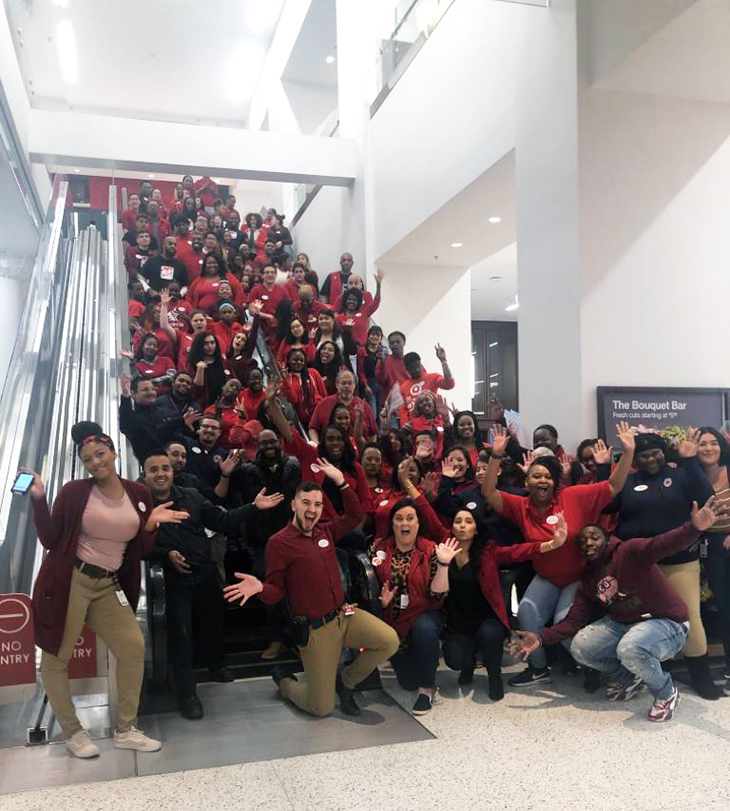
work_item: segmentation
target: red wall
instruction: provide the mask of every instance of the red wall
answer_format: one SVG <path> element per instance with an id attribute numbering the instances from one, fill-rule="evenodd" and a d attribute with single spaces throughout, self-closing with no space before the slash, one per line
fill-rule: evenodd
<path id="1" fill-rule="evenodd" d="M 87 179 L 89 190 L 89 204 L 91 209 L 108 210 L 108 203 L 109 187 L 112 182 L 112 177 L 87 176 L 70 174 L 66 175 L 72 183 L 74 178 Z M 163 205 L 168 208 L 173 199 L 176 182 L 150 179 L 153 188 L 159 188 L 162 193 Z M 141 180 L 135 179 L 116 178 L 114 182 L 117 186 L 117 203 L 118 211 L 122 211 L 121 189 L 126 186 L 128 193 L 138 192 Z M 67 203 L 67 207 L 73 206 L 70 194 Z M 221 193 L 225 192 L 227 186 L 219 186 Z"/>

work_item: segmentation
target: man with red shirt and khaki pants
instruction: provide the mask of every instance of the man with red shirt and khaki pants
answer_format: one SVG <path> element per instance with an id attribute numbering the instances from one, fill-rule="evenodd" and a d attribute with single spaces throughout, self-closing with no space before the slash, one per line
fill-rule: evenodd
<path id="1" fill-rule="evenodd" d="M 364 515 L 359 500 L 345 481 L 341 471 L 324 460 L 317 459 L 317 465 L 342 493 L 344 514 L 332 521 L 319 523 L 323 507 L 322 487 L 313 482 L 304 482 L 299 487 L 292 502 L 294 515 L 291 523 L 269 539 L 266 549 L 266 578 L 264 584 L 252 575 L 236 573 L 239 583 L 227 587 L 224 592 L 229 603 L 241 599 L 241 605 L 258 593 L 263 603 L 272 604 L 287 598 L 293 616 L 309 640 L 298 645 L 306 679 L 301 681 L 283 668 L 275 668 L 272 675 L 282 695 L 304 711 L 320 717 L 328 715 L 334 707 L 335 691 L 339 695 L 341 711 L 349 715 L 360 715 L 360 710 L 353 697 L 353 689 L 379 665 L 395 654 L 399 647 L 398 636 L 392 628 L 374 616 L 345 602 L 335 544 L 360 523 Z M 337 669 L 343 647 L 362 650 L 338 677 Z"/>

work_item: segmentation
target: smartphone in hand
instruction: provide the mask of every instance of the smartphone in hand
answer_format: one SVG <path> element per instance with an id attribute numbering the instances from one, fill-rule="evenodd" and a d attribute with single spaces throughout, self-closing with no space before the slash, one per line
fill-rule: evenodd
<path id="1" fill-rule="evenodd" d="M 34 481 L 34 477 L 32 474 L 24 472 L 19 472 L 11 488 L 11 493 L 24 495 L 28 492 Z"/>

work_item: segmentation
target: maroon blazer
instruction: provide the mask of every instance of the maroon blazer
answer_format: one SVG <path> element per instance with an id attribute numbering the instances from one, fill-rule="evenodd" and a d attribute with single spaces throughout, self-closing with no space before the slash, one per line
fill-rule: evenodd
<path id="1" fill-rule="evenodd" d="M 528 560 L 540 554 L 540 548 L 543 542 L 517 544 L 510 546 L 500 546 L 490 540 L 481 554 L 478 578 L 481 590 L 485 598 L 508 631 L 510 630 L 510 625 L 502 591 L 498 566 L 516 563 Z"/>
<path id="2" fill-rule="evenodd" d="M 90 478 L 70 482 L 63 486 L 56 498 L 50 513 L 46 498 L 32 500 L 33 517 L 40 542 L 47 550 L 34 586 L 32 601 L 36 645 L 57 656 L 63 637 L 72 576 L 83 515 L 94 481 Z M 151 494 L 145 485 L 124 479 L 120 479 L 139 517 L 140 524 L 138 533 L 128 544 L 121 568 L 118 573 L 120 583 L 134 611 L 139 599 L 141 572 L 140 561 L 152 550 L 157 532 L 147 532 L 144 527 L 153 509 Z"/>

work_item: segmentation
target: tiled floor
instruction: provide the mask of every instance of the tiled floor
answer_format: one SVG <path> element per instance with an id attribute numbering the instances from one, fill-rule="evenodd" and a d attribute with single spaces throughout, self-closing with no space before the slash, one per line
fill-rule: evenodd
<path id="1" fill-rule="evenodd" d="M 508 692 L 503 702 L 492 704 L 485 695 L 485 677 L 477 675 L 473 689 L 463 693 L 456 685 L 456 673 L 440 672 L 443 699 L 428 716 L 419 719 L 436 737 L 432 739 L 167 774 L 0 796 L 1 811 L 48 809 L 55 811 L 175 809 L 268 809 L 272 811 L 351 811 L 449 809 L 510 810 L 613 811 L 726 811 L 730 806 L 730 698 L 709 704 L 685 691 L 676 720 L 656 726 L 645 720 L 650 701 L 647 693 L 622 706 L 607 703 L 601 694 L 585 695 L 576 679 L 556 678 L 555 683 L 523 692 Z M 395 699 L 409 708 L 414 697 L 398 688 L 387 670 L 383 682 Z M 290 750 L 290 740 L 280 744 Z"/>

